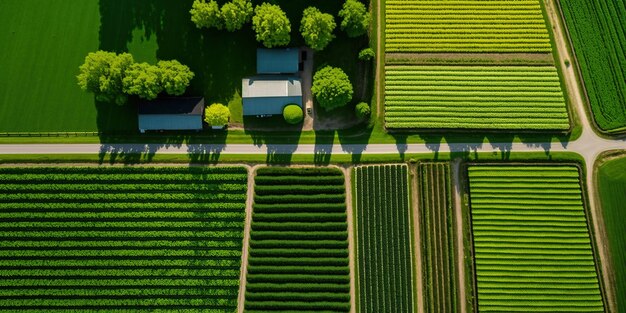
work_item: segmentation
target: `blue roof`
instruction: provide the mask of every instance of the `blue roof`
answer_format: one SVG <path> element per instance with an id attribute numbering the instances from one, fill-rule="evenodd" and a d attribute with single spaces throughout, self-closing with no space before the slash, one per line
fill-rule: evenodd
<path id="1" fill-rule="evenodd" d="M 299 49 L 295 48 L 279 49 L 269 49 L 259 48 L 257 51 L 257 74 L 278 74 L 297 73 L 299 70 Z"/>
<path id="2" fill-rule="evenodd" d="M 156 115 L 153 114 L 149 115 L 138 115 L 138 127 L 140 131 L 153 130 L 202 130 L 203 126 L 202 115 Z"/>

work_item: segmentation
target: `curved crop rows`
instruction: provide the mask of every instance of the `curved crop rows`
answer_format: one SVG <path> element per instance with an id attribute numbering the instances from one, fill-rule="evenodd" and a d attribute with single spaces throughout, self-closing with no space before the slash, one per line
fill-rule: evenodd
<path id="1" fill-rule="evenodd" d="M 475 257 L 479 311 L 484 312 L 506 311 L 511 312 L 531 311 L 538 312 L 604 312 L 603 300 L 599 285 L 584 207 L 578 169 L 572 166 L 470 166 L 468 170 L 470 183 L 471 210 Z"/>
<path id="2" fill-rule="evenodd" d="M 566 130 L 570 127 L 566 103 L 556 68 L 541 66 L 532 67 L 512 66 L 407 66 L 385 66 L 385 122 L 387 128 L 435 128 L 494 129 L 557 130 Z"/>
<path id="3" fill-rule="evenodd" d="M 355 179 L 356 193 L 355 197 L 357 232 L 357 249 L 359 276 L 359 306 L 360 312 L 368 313 L 385 312 L 414 312 L 414 295 L 412 273 L 413 263 L 411 255 L 411 220 L 408 187 L 408 170 L 406 165 L 387 165 L 385 166 L 374 166 L 360 167 L 355 170 Z"/>
<path id="4" fill-rule="evenodd" d="M 552 51 L 550 39 L 539 0 L 386 0 L 385 46 L 386 52 L 475 52 L 508 53 L 513 52 L 548 53 Z"/>
<path id="5" fill-rule="evenodd" d="M 347 227 L 344 176 L 340 170 L 328 168 L 260 168 L 255 179 L 255 202 L 251 228 L 245 303 L 245 312 L 348 312 L 350 308 L 350 274 L 348 254 Z"/>
<path id="6" fill-rule="evenodd" d="M 420 192 L 420 207 L 422 243 L 422 269 L 426 312 L 458 312 L 456 281 L 456 264 L 454 240 L 454 223 L 451 202 L 450 169 L 448 163 L 421 163 L 418 168 L 418 184 Z"/>
<path id="7" fill-rule="evenodd" d="M 605 0 L 596 0 L 592 1 L 580 0 L 566 0 L 560 1 L 582 74 L 594 116 L 599 126 L 605 130 L 609 130 L 626 127 L 626 5 L 625 1 Z"/>
<path id="8" fill-rule="evenodd" d="M 38 311 L 59 310 L 67 311 L 88 310 L 169 310 L 196 309 L 214 312 L 233 312 L 237 306 L 246 194 L 247 171 L 243 168 L 32 168 L 0 168 L 0 309 L 30 309 Z"/>

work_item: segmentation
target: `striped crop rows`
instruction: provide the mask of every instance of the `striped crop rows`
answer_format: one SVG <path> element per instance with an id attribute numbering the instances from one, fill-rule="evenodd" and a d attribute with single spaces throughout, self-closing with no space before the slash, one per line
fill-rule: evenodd
<path id="1" fill-rule="evenodd" d="M 608 130 L 626 127 L 626 2 L 613 0 L 597 0 L 593 1 L 579 0 L 563 0 L 560 1 L 582 74 L 594 116 L 601 129 Z"/>
<path id="2" fill-rule="evenodd" d="M 385 43 L 386 52 L 472 52 L 481 53 L 485 52 L 496 53 L 551 53 L 551 43 L 539 0 L 386 0 Z"/>
<path id="3" fill-rule="evenodd" d="M 358 267 L 359 277 L 359 311 L 364 313 L 389 312 L 414 312 L 414 295 L 412 273 L 413 264 L 411 254 L 411 219 L 408 189 L 408 174 L 406 165 L 388 165 L 386 166 L 376 166 L 358 167 L 355 171 L 355 194 Z"/>
<path id="4" fill-rule="evenodd" d="M 385 122 L 387 128 L 433 128 L 492 129 L 567 130 L 570 125 L 565 101 L 556 67 L 489 66 L 410 66 L 386 66 L 385 97 Z"/>
<path id="5" fill-rule="evenodd" d="M 237 306 L 246 194 L 247 171 L 243 168 L 0 168 L 0 310 L 25 309 L 40 311 L 58 310 L 72 312 L 83 310 L 202 310 L 214 312 L 233 312 Z"/>
<path id="6" fill-rule="evenodd" d="M 344 176 L 341 170 L 332 168 L 260 168 L 255 179 L 255 201 L 252 221 L 245 301 L 245 312 L 350 312 L 350 276 L 348 252 L 346 206 Z"/>
<path id="7" fill-rule="evenodd" d="M 449 163 L 423 163 L 418 166 L 419 179 L 418 184 L 420 192 L 419 204 L 422 248 L 422 267 L 425 303 L 426 312 L 457 312 L 457 288 L 454 240 L 454 224 L 451 199 Z"/>
<path id="8" fill-rule="evenodd" d="M 475 255 L 479 312 L 519 312 L 523 311 L 542 312 L 605 312 L 599 285 L 581 191 L 579 171 L 575 166 L 469 166 L 469 173 L 472 223 Z"/>

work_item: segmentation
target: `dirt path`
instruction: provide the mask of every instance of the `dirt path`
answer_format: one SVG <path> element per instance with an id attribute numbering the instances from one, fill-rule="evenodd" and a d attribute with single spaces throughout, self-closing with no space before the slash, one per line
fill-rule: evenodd
<path id="1" fill-rule="evenodd" d="M 237 312 L 242 313 L 244 312 L 245 297 L 247 268 L 249 252 L 248 251 L 250 236 L 252 214 L 252 210 L 254 199 L 254 178 L 256 170 L 259 166 L 257 165 L 252 167 L 248 166 L 247 165 L 248 171 L 247 192 L 246 207 L 243 242 L 241 267 L 240 278 L 240 285 L 239 290 Z"/>
<path id="2" fill-rule="evenodd" d="M 384 105 L 383 101 L 383 93 L 381 90 L 381 83 L 380 74 L 381 68 L 385 65 L 383 64 L 384 58 L 384 53 L 382 41 L 383 36 L 382 33 L 382 28 L 385 25 L 382 19 L 382 0 L 377 0 L 377 33 L 376 61 L 375 82 L 375 89 L 377 100 L 377 116 L 382 116 L 383 112 Z"/>
<path id="3" fill-rule="evenodd" d="M 483 64 L 498 64 L 502 65 L 509 64 L 539 64 L 543 64 L 552 65 L 554 61 L 552 54 L 548 53 L 386 53 L 385 56 L 386 63 L 425 64 L 448 64 L 460 63 Z"/>
<path id="4" fill-rule="evenodd" d="M 461 313 L 467 313 L 467 296 L 466 283 L 465 265 L 463 226 L 463 216 L 461 199 L 460 170 L 461 159 L 455 159 L 451 164 L 451 170 L 453 190 L 453 197 L 454 203 L 456 238 L 457 261 L 458 283 L 457 281 L 458 289 L 459 309 Z"/>
<path id="5" fill-rule="evenodd" d="M 602 278 L 609 312 L 616 312 L 616 301 L 613 288 L 610 278 L 611 274 L 607 243 L 608 243 L 600 210 L 600 206 L 594 178 L 594 169 L 595 163 L 601 151 L 593 151 L 595 144 L 600 138 L 594 131 L 589 120 L 594 116 L 587 116 L 586 105 L 582 97 L 583 93 L 578 84 L 578 77 L 575 72 L 573 65 L 566 66 L 565 62 L 566 60 L 571 64 L 573 59 L 568 48 L 565 28 L 562 24 L 561 13 L 555 0 L 545 0 L 546 10 L 553 28 L 556 44 L 560 58 L 559 61 L 564 73 L 570 100 L 577 111 L 581 125 L 583 126 L 583 133 L 579 141 L 586 143 L 587 147 L 586 152 L 590 154 L 586 158 L 586 182 L 596 244 L 598 254 L 602 268 Z"/>
<path id="6" fill-rule="evenodd" d="M 421 240 L 420 208 L 419 204 L 418 181 L 417 166 L 413 165 L 409 165 L 409 169 L 412 174 L 413 179 L 410 180 L 411 191 L 410 189 L 411 194 L 412 204 L 411 204 L 414 229 L 413 228 L 414 244 L 412 248 L 414 251 L 413 256 L 415 259 L 415 268 L 413 269 L 416 273 L 415 277 L 417 280 L 415 283 L 417 287 L 416 299 L 417 303 L 417 313 L 425 313 L 424 292 L 423 274 L 421 270 L 423 267 L 422 261 Z"/>

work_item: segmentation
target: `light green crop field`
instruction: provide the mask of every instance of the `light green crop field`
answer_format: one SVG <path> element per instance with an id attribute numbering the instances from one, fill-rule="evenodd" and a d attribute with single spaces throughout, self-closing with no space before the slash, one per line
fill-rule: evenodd
<path id="1" fill-rule="evenodd" d="M 579 170 L 573 166 L 470 166 L 468 170 L 470 186 L 471 211 L 478 299 L 479 312 L 604 312 L 604 304 L 599 285 L 586 215 L 584 209 Z"/>
<path id="2" fill-rule="evenodd" d="M 626 277 L 626 242 L 623 235 L 626 234 L 626 206 L 623 204 L 626 203 L 626 158 L 621 158 L 606 162 L 599 168 L 598 177 L 599 190 L 606 229 L 615 277 L 616 285 L 616 290 L 615 294 L 622 295 L 617 297 L 618 312 L 626 310 Z"/>

